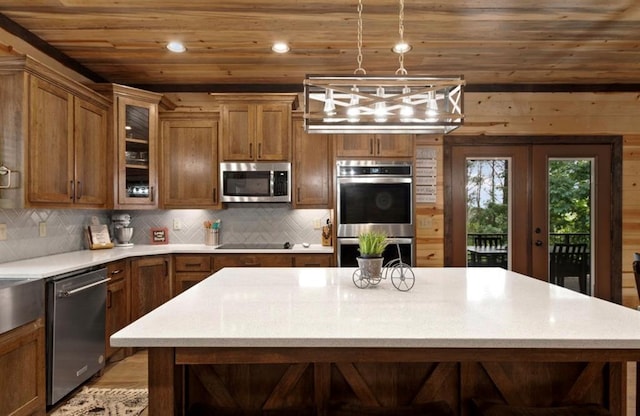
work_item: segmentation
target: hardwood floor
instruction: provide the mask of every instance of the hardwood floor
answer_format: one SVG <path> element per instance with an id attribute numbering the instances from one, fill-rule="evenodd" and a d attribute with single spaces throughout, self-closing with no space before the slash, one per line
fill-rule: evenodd
<path id="1" fill-rule="evenodd" d="M 90 387 L 107 388 L 148 388 L 148 383 L 147 376 L 148 372 L 147 363 L 147 350 L 136 353 L 119 361 L 109 364 L 106 368 L 102 376 L 93 378 L 88 384 Z M 632 416 L 636 414 L 635 408 L 636 396 L 636 368 L 635 363 L 628 364 L 628 374 L 627 379 L 628 383 L 627 406 L 627 415 Z M 148 416 L 148 411 L 146 410 L 140 415 Z"/>
<path id="2" fill-rule="evenodd" d="M 143 350 L 121 360 L 108 364 L 102 376 L 96 377 L 88 383 L 88 387 L 105 388 L 128 388 L 133 389 L 148 388 L 148 370 L 147 351 Z M 141 416 L 148 416 L 148 408 L 141 413 Z"/>
<path id="3" fill-rule="evenodd" d="M 148 382 L 147 351 L 143 350 L 136 353 L 119 361 L 114 362 L 107 365 L 102 376 L 93 378 L 88 384 L 89 387 L 104 388 L 124 388 L 139 389 L 148 387 Z"/>

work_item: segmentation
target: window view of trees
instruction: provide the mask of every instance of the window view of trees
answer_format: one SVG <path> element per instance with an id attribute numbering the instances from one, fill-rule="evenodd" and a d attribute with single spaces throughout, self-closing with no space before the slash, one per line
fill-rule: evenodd
<path id="1" fill-rule="evenodd" d="M 549 165 L 549 223 L 550 243 L 589 243 L 591 222 L 591 160 L 550 160 Z"/>
<path id="2" fill-rule="evenodd" d="M 575 243 L 589 243 L 591 219 L 591 160 L 558 159 L 549 161 L 549 221 L 550 245 L 556 242 Z M 493 159 L 467 160 L 467 234 L 499 234 L 504 236 L 505 243 L 508 230 L 508 160 Z"/>
<path id="3" fill-rule="evenodd" d="M 506 237 L 508 229 L 508 160 L 490 159 L 488 160 L 467 160 L 467 234 L 502 234 Z"/>

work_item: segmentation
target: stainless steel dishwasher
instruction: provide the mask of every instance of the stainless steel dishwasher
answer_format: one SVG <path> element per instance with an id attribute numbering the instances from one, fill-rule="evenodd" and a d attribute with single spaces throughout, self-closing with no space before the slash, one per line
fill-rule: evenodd
<path id="1" fill-rule="evenodd" d="M 94 270 L 90 269 L 53 277 L 47 280 L 46 307 L 47 333 L 47 405 L 53 405 L 104 367 L 105 339 L 106 284 L 108 280 L 106 267 Z"/>

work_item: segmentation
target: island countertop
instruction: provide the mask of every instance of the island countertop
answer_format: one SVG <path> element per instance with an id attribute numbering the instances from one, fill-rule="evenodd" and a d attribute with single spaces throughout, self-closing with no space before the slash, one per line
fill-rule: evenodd
<path id="1" fill-rule="evenodd" d="M 640 352 L 640 312 L 500 268 L 413 268 L 416 284 L 410 292 L 397 291 L 389 279 L 383 279 L 377 286 L 364 289 L 357 288 L 352 281 L 353 268 L 225 268 L 111 336 L 111 345 L 125 347 L 259 347 L 428 348 L 505 348 L 626 349 Z"/>

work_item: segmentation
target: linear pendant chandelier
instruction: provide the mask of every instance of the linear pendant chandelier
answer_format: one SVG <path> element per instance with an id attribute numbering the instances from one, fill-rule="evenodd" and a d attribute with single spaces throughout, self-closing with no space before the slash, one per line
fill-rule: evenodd
<path id="1" fill-rule="evenodd" d="M 400 66 L 394 76 L 368 76 L 362 65 L 362 0 L 358 1 L 358 67 L 351 76 L 335 75 L 306 75 L 304 82 L 304 129 L 310 133 L 333 133 L 446 134 L 461 126 L 464 120 L 463 109 L 463 95 L 465 82 L 462 76 L 409 76 L 404 66 L 404 54 L 409 48 L 398 50 Z M 403 39 L 404 27 L 404 0 L 400 0 L 399 26 L 400 42 L 397 44 L 407 46 Z"/>

